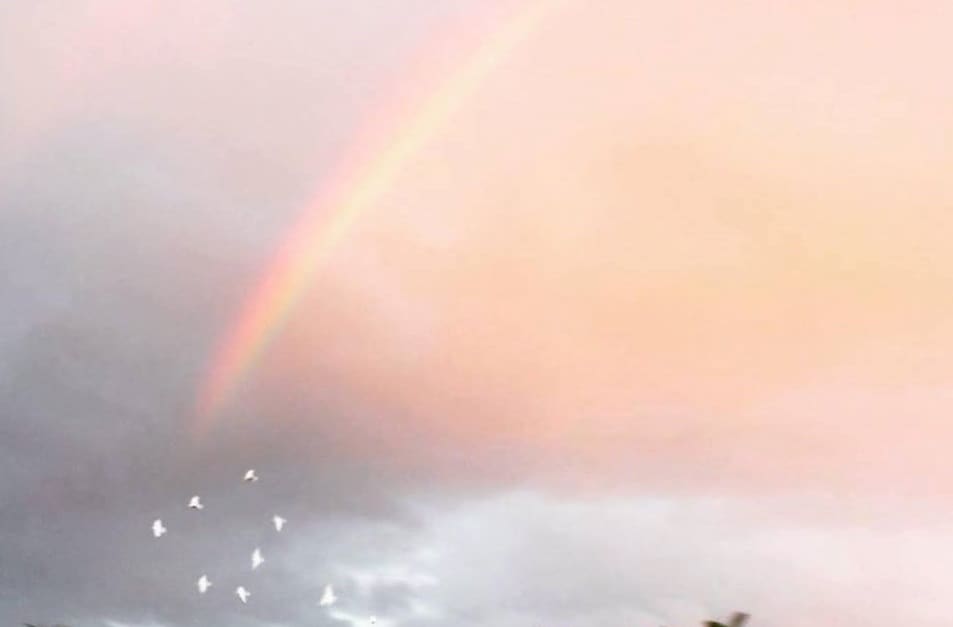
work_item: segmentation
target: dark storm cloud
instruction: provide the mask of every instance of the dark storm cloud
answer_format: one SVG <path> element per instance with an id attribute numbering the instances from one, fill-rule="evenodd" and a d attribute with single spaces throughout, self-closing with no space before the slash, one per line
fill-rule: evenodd
<path id="1" fill-rule="evenodd" d="M 296 604 L 268 605 L 269 589 L 258 589 L 249 613 L 236 614 L 231 591 L 256 542 L 275 552 L 274 588 L 309 600 L 319 592 L 317 580 L 303 592 L 293 573 L 280 571 L 280 545 L 267 543 L 271 515 L 279 510 L 300 530 L 315 520 L 355 517 L 400 518 L 380 489 L 380 480 L 368 466 L 290 458 L 253 422 L 241 433 L 195 448 L 188 435 L 193 390 L 217 335 L 303 192 L 313 185 L 315 149 L 296 156 L 292 143 L 270 158 L 303 177 L 289 185 L 239 146 L 215 144 L 230 132 L 221 110 L 246 131 L 263 125 L 243 125 L 240 94 L 226 80 L 204 86 L 191 106 L 197 119 L 174 121 L 184 108 L 166 86 L 138 84 L 135 74 L 126 74 L 103 60 L 103 81 L 85 80 L 62 102 L 50 103 L 37 135 L 18 136 L 2 150 L 5 167 L 0 184 L 0 374 L 0 500 L 0 591 L 0 615 L 6 621 L 63 622 L 93 625 L 107 618 L 194 624 L 236 624 L 300 616 Z M 31 80 L 42 84 L 47 59 L 26 44 L 2 61 L 4 76 L 36 74 Z M 192 68 L 182 56 L 150 56 L 148 40 L 138 61 L 170 81 L 188 82 Z M 77 19 L 77 49 L 63 54 L 84 56 L 83 46 L 95 45 L 96 21 L 66 9 L 63 17 Z M 219 600 L 196 607 L 193 586 L 199 572 L 206 569 L 220 588 Z M 237 482 L 246 466 L 257 466 L 269 486 L 256 501 Z M 44 19 L 44 8 L 25 5 L 5 12 L 4 32 L 16 28 L 18 20 Z M 191 493 L 200 492 L 210 506 L 201 526 L 183 507 Z M 154 542 L 148 530 L 153 517 L 164 518 L 173 542 Z M 2 93 L 4 110 L 18 110 L 30 92 Z M 25 39 L 41 48 L 54 44 L 53 35 Z M 232 175 L 253 166 L 261 176 Z M 138 90 L 151 96 L 139 103 L 130 100 Z M 272 115 L 272 132 L 288 119 Z M 319 562 L 309 569 L 318 576 L 324 567 Z M 314 135 L 327 133 L 319 122 Z M 283 131 L 303 134 L 301 126 Z M 82 41 L 84 27 L 92 39 Z"/>
<path id="2" fill-rule="evenodd" d="M 401 520 L 374 464 L 335 457 L 332 437 L 323 460 L 310 459 L 252 418 L 197 446 L 188 436 L 194 392 L 215 341 L 258 269 L 334 154 L 374 97 L 375 77 L 387 76 L 421 33 L 459 7 L 378 12 L 347 3 L 288 3 L 280 9 L 216 2 L 203 7 L 96 2 L 72 7 L 8 2 L 0 15 L 0 133 L 7 137 L 0 149 L 0 436 L 0 616 L 6 621 L 101 623 L 105 619 L 202 624 L 315 617 L 312 599 L 324 582 L 322 559 L 308 566 L 315 578 L 303 592 L 297 574 L 282 571 L 280 545 L 266 544 L 271 514 L 280 510 L 299 531 L 327 521 Z M 257 541 L 266 546 L 274 593 L 257 589 L 248 613 L 235 614 L 232 573 L 243 570 Z M 208 569 L 223 600 L 196 606 L 193 587 L 199 569 Z M 266 487 L 252 500 L 237 479 L 248 465 L 258 467 Z M 297 598 L 308 592 L 308 612 L 266 601 L 284 586 Z M 201 526 L 183 505 L 197 491 L 209 505 Z M 162 542 L 152 541 L 148 525 L 161 516 L 170 530 Z M 365 46 L 369 31 L 393 34 L 381 46 Z M 362 25 L 355 29 L 327 27 L 349 19 Z M 312 532 L 318 540 L 331 532 L 319 526 Z M 366 551 L 376 546 L 371 535 L 363 543 Z"/>
<path id="3" fill-rule="evenodd" d="M 214 248 L 205 226 L 228 199 L 180 170 L 168 158 L 163 140 L 137 135 L 126 129 L 93 125 L 51 146 L 8 177 L 3 197 L 4 328 L 12 331 L 5 337 L 0 407 L 2 439 L 0 528 L 3 538 L 0 614 L 13 620 L 89 622 L 131 616 L 188 624 L 217 617 L 231 624 L 267 615 L 269 588 L 257 589 L 252 612 L 225 619 L 233 610 L 230 573 L 246 570 L 251 550 L 259 541 L 269 548 L 270 515 L 280 510 L 300 530 L 316 519 L 370 516 L 400 519 L 381 490 L 382 479 L 369 464 L 323 462 L 289 454 L 295 450 L 255 421 L 198 446 L 189 439 L 190 403 L 223 303 L 234 302 L 247 266 L 237 241 L 230 259 Z M 228 600 L 195 607 L 192 585 L 205 568 Z M 191 493 L 201 493 L 210 509 L 200 519 L 183 508 Z M 171 532 L 160 543 L 152 540 L 148 529 L 154 517 L 162 517 Z M 241 475 L 250 466 L 258 467 L 265 490 L 239 484 Z M 279 572 L 270 585 L 302 593 L 293 573 Z M 293 604 L 270 615 L 295 617 Z"/>

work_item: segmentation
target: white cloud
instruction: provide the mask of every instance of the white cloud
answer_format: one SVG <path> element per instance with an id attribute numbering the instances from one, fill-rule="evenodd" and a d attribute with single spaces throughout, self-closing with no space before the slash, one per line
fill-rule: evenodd
<path id="1" fill-rule="evenodd" d="M 169 626 L 156 622 L 137 622 L 133 623 L 116 621 L 116 620 L 107 619 L 103 622 L 109 627 L 167 627 Z"/>
<path id="2" fill-rule="evenodd" d="M 346 622 L 352 627 L 396 627 L 399 623 L 391 619 L 382 617 L 376 617 L 376 622 L 372 623 L 371 618 L 374 614 L 357 614 L 338 609 L 333 609 L 329 611 L 329 615 L 338 620 Z"/>

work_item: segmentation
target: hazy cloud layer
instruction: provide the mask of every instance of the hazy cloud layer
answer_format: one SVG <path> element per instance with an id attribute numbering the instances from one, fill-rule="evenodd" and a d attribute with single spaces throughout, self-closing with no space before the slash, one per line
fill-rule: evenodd
<path id="1" fill-rule="evenodd" d="M 950 184 L 951 84 L 938 78 L 937 60 L 949 56 L 944 2 L 899 12 L 892 3 L 729 6 L 608 2 L 597 8 L 571 2 L 506 61 L 350 233 L 205 440 L 191 438 L 193 400 L 216 344 L 281 239 L 368 118 L 387 114 L 415 59 L 442 54 L 446 33 L 485 14 L 483 3 L 161 3 L 104 1 L 69 4 L 11 2 L 0 8 L 0 563 L 0 619 L 85 626 L 355 625 L 375 613 L 384 625 L 490 627 L 687 625 L 740 608 L 752 611 L 759 627 L 946 625 L 941 584 L 950 579 L 951 536 L 942 505 L 953 479 L 944 445 L 951 433 Z M 334 582 L 342 602 L 331 613 L 316 606 L 326 582 Z M 267 555 L 262 571 L 249 572 L 249 555 L 256 545 Z M 193 583 L 206 572 L 216 585 L 200 598 Z M 243 608 L 231 593 L 240 582 L 254 595 Z M 148 531 L 157 516 L 170 530 L 157 542 Z M 280 536 L 268 527 L 275 512 L 290 520 Z M 200 514 L 184 508 L 194 492 L 208 505 Z M 248 466 L 263 476 L 254 486 L 239 481 Z"/>

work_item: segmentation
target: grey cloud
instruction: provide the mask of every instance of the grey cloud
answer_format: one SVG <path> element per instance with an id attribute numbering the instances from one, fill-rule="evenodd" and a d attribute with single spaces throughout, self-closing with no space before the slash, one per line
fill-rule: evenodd
<path id="1" fill-rule="evenodd" d="M 405 520 L 374 464 L 334 455 L 333 439 L 323 447 L 328 460 L 316 462 L 251 416 L 214 441 L 196 445 L 188 435 L 194 389 L 219 333 L 254 276 L 347 133 L 348 123 L 328 125 L 326 117 L 357 120 L 369 81 L 385 60 L 380 51 L 356 52 L 358 31 L 343 29 L 308 54 L 325 55 L 325 71 L 273 70 L 308 49 L 310 27 L 341 18 L 345 6 L 302 4 L 275 14 L 270 34 L 257 29 L 261 20 L 238 16 L 218 43 L 205 41 L 201 25 L 180 23 L 179 38 L 166 39 L 175 12 L 158 16 L 152 27 L 114 4 L 100 3 L 89 12 L 24 3 L 5 7 L 0 28 L 5 34 L 0 74 L 14 90 L 0 93 L 5 123 L 29 121 L 21 127 L 2 126 L 11 140 L 0 149 L 0 299 L 0 469 L 4 478 L 0 484 L 0 615 L 5 620 L 99 625 L 107 619 L 134 624 L 259 624 L 317 616 L 304 598 L 318 591 L 326 565 L 320 554 L 308 570 L 316 579 L 303 588 L 300 573 L 283 570 L 281 545 L 261 533 L 276 510 L 333 547 L 345 521 L 361 530 L 374 519 Z M 272 578 L 264 578 L 247 613 L 237 613 L 230 590 L 256 542 L 264 543 Z M 377 29 L 397 24 L 407 37 L 440 13 L 363 13 L 355 16 Z M 224 599 L 195 605 L 193 582 L 206 568 Z M 256 502 L 236 479 L 251 464 L 259 468 L 265 488 Z M 122 49 L 97 57 L 103 31 L 130 27 Z M 192 492 L 201 492 L 208 504 L 203 527 L 183 506 Z M 252 33 L 265 35 L 257 56 L 227 59 L 247 46 Z M 165 519 L 170 535 L 155 542 L 147 531 L 153 517 Z M 58 18 L 64 21 L 22 37 L 21 24 Z M 69 60 L 80 78 L 71 91 L 57 72 Z M 218 2 L 204 17 L 226 16 L 238 5 Z M 64 23 L 72 48 L 57 49 Z M 298 116 L 282 114 L 278 103 L 294 103 Z M 217 67 L 210 75 L 193 62 L 204 59 Z M 246 75 L 258 75 L 258 88 L 247 89 Z M 333 55 L 354 58 L 349 71 Z"/>
<path id="2" fill-rule="evenodd" d="M 531 626 L 541 621 L 572 625 L 688 625 L 741 608 L 752 612 L 759 626 L 837 625 L 852 621 L 886 626 L 903 620 L 937 626 L 944 620 L 935 603 L 944 580 L 941 556 L 930 557 L 931 547 L 948 547 L 945 525 L 925 527 L 914 540 L 907 530 L 844 524 L 805 525 L 800 521 L 792 524 L 783 513 L 765 520 L 763 505 L 752 499 L 722 499 L 651 497 L 582 500 L 545 497 L 524 492 L 503 495 L 429 512 L 428 546 L 437 556 L 426 566 L 440 584 L 427 591 L 426 599 L 447 613 L 453 624 Z M 799 506 L 818 512 L 826 507 L 808 499 L 799 501 Z M 909 575 L 917 563 L 924 567 L 915 585 Z M 782 499 L 794 505 L 798 499 Z"/>

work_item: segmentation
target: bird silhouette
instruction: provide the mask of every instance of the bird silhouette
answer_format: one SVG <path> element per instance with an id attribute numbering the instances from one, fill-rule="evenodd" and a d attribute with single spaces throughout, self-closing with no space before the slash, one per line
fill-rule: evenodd
<path id="1" fill-rule="evenodd" d="M 161 519 L 157 519 L 153 522 L 152 529 L 155 538 L 159 538 L 167 532 L 167 529 L 163 525 Z"/>
<path id="2" fill-rule="evenodd" d="M 252 563 L 252 570 L 256 569 L 265 561 L 263 557 L 259 548 L 256 548 L 253 552 L 251 559 Z"/>
<path id="3" fill-rule="evenodd" d="M 248 482 L 254 482 L 258 481 L 258 477 L 256 474 L 254 469 L 250 469 L 245 473 L 243 481 Z"/>
<path id="4" fill-rule="evenodd" d="M 212 585 L 212 583 L 204 573 L 198 580 L 196 584 L 200 594 L 205 594 Z"/>
<path id="5" fill-rule="evenodd" d="M 198 510 L 204 509 L 204 505 L 200 502 L 200 497 L 196 495 L 191 498 L 188 504 L 188 508 Z"/>
<path id="6" fill-rule="evenodd" d="M 238 597 L 243 604 L 247 604 L 247 601 L 250 596 L 250 592 L 249 592 L 242 586 L 238 586 L 235 592 Z"/>
<path id="7" fill-rule="evenodd" d="M 325 587 L 321 598 L 319 602 L 319 606 L 328 606 L 332 605 L 336 602 L 337 598 L 334 593 L 332 586 L 329 584 L 325 586 Z"/>
<path id="8" fill-rule="evenodd" d="M 272 519 L 277 532 L 281 532 L 283 527 L 287 522 L 287 520 L 280 516 L 276 515 Z"/>

